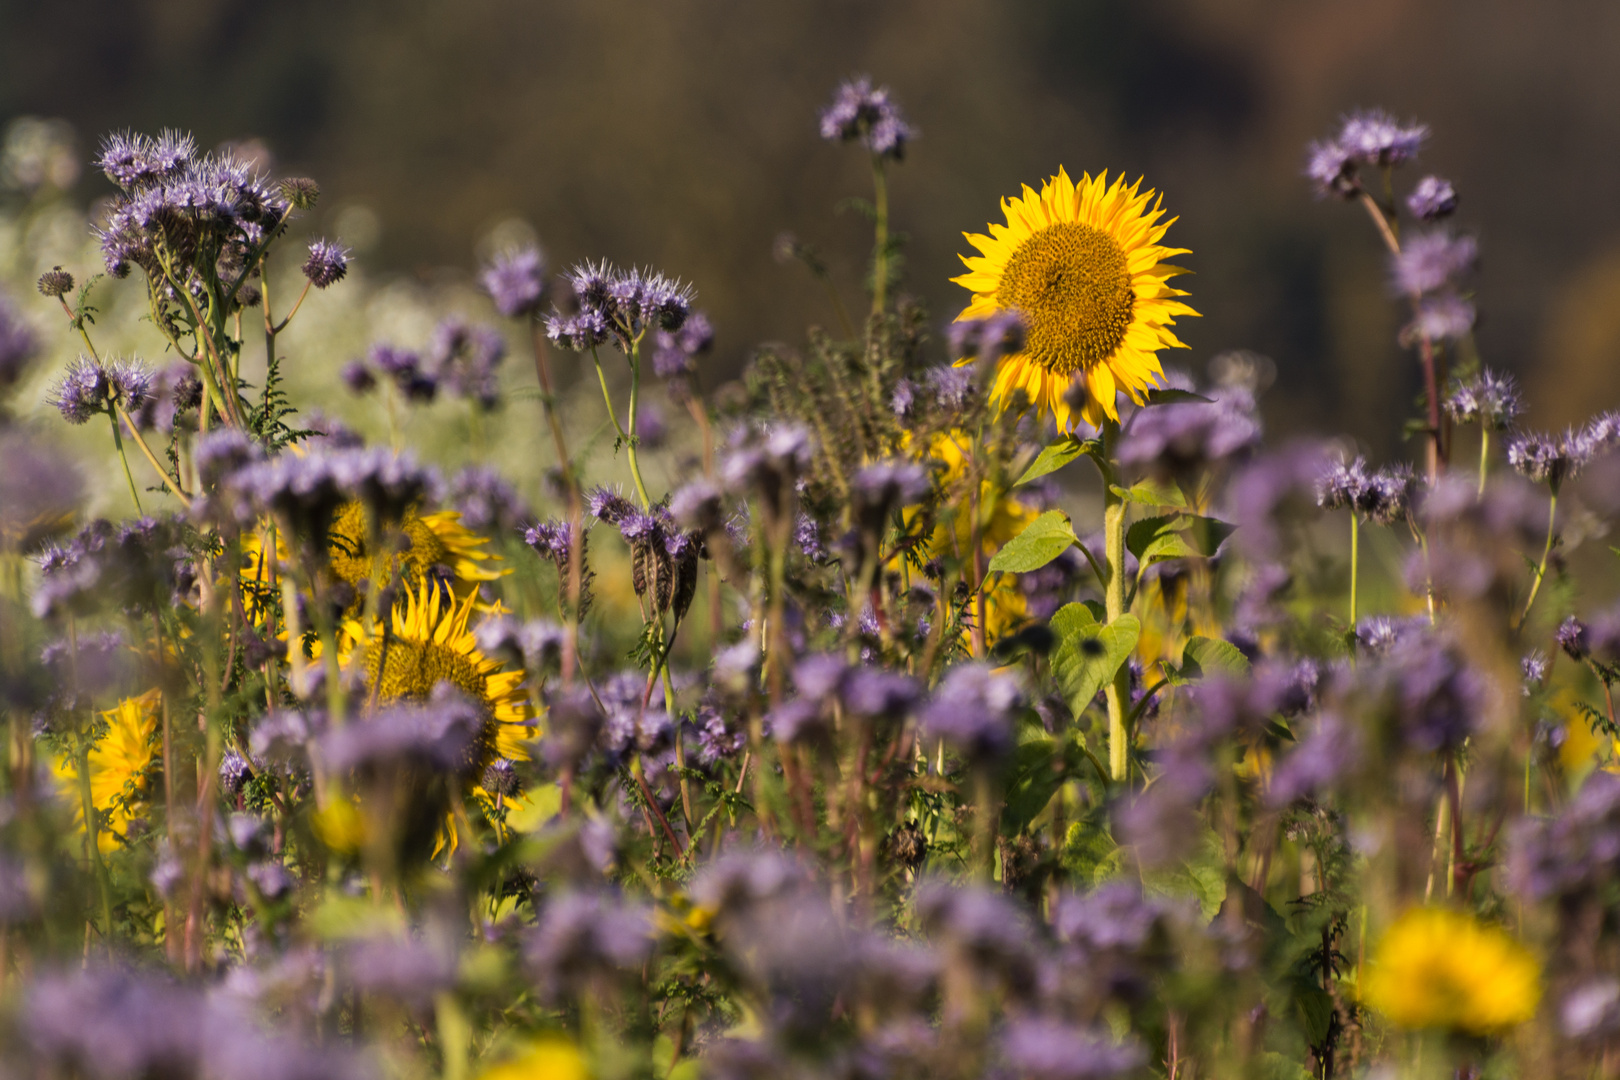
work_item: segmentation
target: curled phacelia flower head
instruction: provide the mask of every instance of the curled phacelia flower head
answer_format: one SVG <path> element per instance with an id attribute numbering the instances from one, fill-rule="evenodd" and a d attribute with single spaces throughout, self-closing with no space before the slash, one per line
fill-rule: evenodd
<path id="1" fill-rule="evenodd" d="M 1024 348 L 1026 329 L 1023 316 L 1015 310 L 1004 310 L 985 317 L 962 320 L 951 323 L 947 333 L 947 345 L 951 357 L 956 360 L 982 360 L 991 364 Z"/>
<path id="2" fill-rule="evenodd" d="M 1586 624 L 1574 616 L 1568 616 L 1560 625 L 1555 634 L 1556 643 L 1569 657 L 1578 662 L 1584 661 L 1590 654 L 1591 649 L 1589 630 Z"/>
<path id="3" fill-rule="evenodd" d="M 1414 320 L 1409 326 L 1403 341 L 1414 336 L 1426 337 L 1432 341 L 1454 341 L 1465 337 L 1472 330 L 1478 314 L 1473 303 L 1459 296 L 1447 293 L 1436 296 L 1426 296 L 1419 303 Z"/>
<path id="4" fill-rule="evenodd" d="M 554 343 L 581 352 L 611 340 L 625 353 L 646 331 L 660 329 L 672 333 L 681 329 L 690 315 L 694 291 L 691 286 L 649 269 L 619 269 L 604 261 L 579 263 L 565 277 L 579 309 L 571 315 L 555 308 L 546 321 L 546 333 Z"/>
<path id="5" fill-rule="evenodd" d="M 1360 191 L 1355 158 L 1336 141 L 1327 140 L 1310 143 L 1307 148 L 1307 163 L 1303 174 L 1313 182 L 1319 196 L 1333 196 L 1352 200 Z"/>
<path id="6" fill-rule="evenodd" d="M 1450 181 L 1432 175 L 1422 178 L 1407 197 L 1406 206 L 1413 216 L 1426 221 L 1437 221 L 1454 213 L 1458 204 L 1458 197 Z"/>
<path id="7" fill-rule="evenodd" d="M 659 329 L 656 334 L 653 364 L 655 373 L 663 379 L 692 374 L 696 371 L 696 358 L 709 352 L 713 348 L 714 332 L 711 322 L 702 311 L 692 312 L 678 331 Z"/>
<path id="8" fill-rule="evenodd" d="M 308 255 L 302 269 L 303 274 L 314 287 L 323 290 L 342 280 L 346 274 L 351 253 L 348 249 L 334 242 L 321 239 L 309 244 Z"/>
<path id="9" fill-rule="evenodd" d="M 905 121 L 898 106 L 892 101 L 887 87 L 874 88 L 869 77 L 862 76 L 841 83 L 831 104 L 820 113 L 819 124 L 822 137 L 829 141 L 859 141 L 875 155 L 897 161 L 903 159 L 907 144 L 916 137 L 916 130 Z"/>

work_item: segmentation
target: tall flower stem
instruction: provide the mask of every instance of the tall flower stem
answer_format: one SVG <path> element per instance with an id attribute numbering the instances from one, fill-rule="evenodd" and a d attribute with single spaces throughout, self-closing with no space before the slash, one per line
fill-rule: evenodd
<path id="1" fill-rule="evenodd" d="M 873 270 L 873 315 L 881 314 L 885 310 L 887 296 L 889 232 L 888 225 L 888 201 L 885 169 L 882 156 L 874 154 L 872 159 L 873 163 L 875 244 Z"/>
<path id="2" fill-rule="evenodd" d="M 1478 495 L 1483 496 L 1488 473 L 1488 459 L 1490 440 L 1490 428 L 1488 424 L 1481 424 L 1481 440 L 1479 466 Z"/>
<path id="3" fill-rule="evenodd" d="M 1555 536 L 1555 524 L 1558 493 L 1554 487 L 1550 493 L 1547 534 L 1543 552 L 1539 561 L 1525 606 L 1516 625 L 1516 629 L 1522 629 L 1528 617 L 1546 573 L 1548 563 Z"/>
<path id="4" fill-rule="evenodd" d="M 1351 515 L 1350 575 L 1349 590 L 1349 624 L 1352 634 L 1357 624 L 1358 608 L 1359 535 L 1360 517 L 1353 509 Z"/>
<path id="5" fill-rule="evenodd" d="M 1126 603 L 1125 563 L 1126 503 L 1113 489 L 1117 486 L 1113 462 L 1119 436 L 1118 421 L 1105 420 L 1103 424 L 1103 453 L 1099 465 L 1104 475 L 1104 507 L 1105 560 L 1108 576 L 1105 585 L 1105 611 L 1110 626 L 1125 613 Z M 1129 700 L 1129 664 L 1122 664 L 1104 690 L 1109 723 L 1109 756 L 1110 776 L 1115 782 L 1125 780 L 1128 764 L 1128 734 L 1126 722 L 1126 705 Z"/>
<path id="6" fill-rule="evenodd" d="M 111 425 L 115 445 L 138 516 L 143 513 L 138 492 L 128 462 L 127 455 L 125 451 L 117 417 L 113 412 L 109 411 L 108 415 Z"/>

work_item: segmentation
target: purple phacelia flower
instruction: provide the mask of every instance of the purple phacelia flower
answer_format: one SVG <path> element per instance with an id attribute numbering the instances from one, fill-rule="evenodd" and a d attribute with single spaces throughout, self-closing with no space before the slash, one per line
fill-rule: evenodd
<path id="1" fill-rule="evenodd" d="M 1407 237 L 1400 254 L 1392 257 L 1393 280 L 1401 291 L 1408 294 L 1428 294 L 1452 286 L 1475 265 L 1478 255 L 1477 241 L 1467 236 L 1455 237 L 1443 228 Z"/>
<path id="2" fill-rule="evenodd" d="M 1589 629 L 1586 624 L 1574 616 L 1567 616 L 1560 625 L 1555 634 L 1555 640 L 1558 646 L 1575 661 L 1582 662 L 1590 655 L 1591 647 Z"/>
<path id="3" fill-rule="evenodd" d="M 1428 135 L 1428 126 L 1416 123 L 1403 125 L 1387 112 L 1378 109 L 1360 111 L 1345 118 L 1336 142 L 1349 155 L 1365 164 L 1381 166 L 1399 166 L 1417 155 Z"/>
<path id="4" fill-rule="evenodd" d="M 342 280 L 347 272 L 351 251 L 339 244 L 321 238 L 310 243 L 306 260 L 301 271 L 312 286 L 323 290 Z"/>
<path id="5" fill-rule="evenodd" d="M 637 512 L 636 506 L 619 491 L 604 487 L 598 487 L 587 495 L 585 509 L 590 516 L 606 523 L 618 526 L 629 516 Z"/>
<path id="6" fill-rule="evenodd" d="M 1524 410 L 1517 381 L 1511 376 L 1484 369 L 1474 378 L 1456 383 L 1445 403 L 1446 412 L 1455 423 L 1478 423 L 1495 430 L 1507 430 Z"/>
<path id="7" fill-rule="evenodd" d="M 1311 180 L 1319 196 L 1334 196 L 1353 200 L 1361 189 L 1357 180 L 1355 158 L 1336 141 L 1329 140 L 1311 143 L 1307 148 L 1307 163 L 1303 174 Z"/>
<path id="8" fill-rule="evenodd" d="M 862 76 L 847 81 L 840 85 L 831 104 L 820 113 L 819 124 L 822 137 L 829 141 L 859 141 L 879 157 L 902 160 L 907 143 L 916 136 L 915 130 L 904 120 L 898 107 L 891 101 L 887 87 L 873 88 L 870 77 Z"/>
<path id="9" fill-rule="evenodd" d="M 714 338 L 713 326 L 703 312 L 692 312 L 677 332 L 660 328 L 655 335 L 655 348 L 652 356 L 654 371 L 659 377 L 666 378 L 693 374 L 696 370 L 695 358 L 712 350 Z"/>
<path id="10" fill-rule="evenodd" d="M 985 763 L 998 760 L 1011 750 L 1013 742 L 1013 719 L 1024 704 L 1023 690 L 1012 675 L 997 673 L 984 664 L 970 663 L 954 667 L 941 681 L 921 716 L 922 730 L 931 737 L 945 740 L 973 763 Z"/>
<path id="11" fill-rule="evenodd" d="M 25 367 L 35 356 L 38 346 L 38 338 L 5 296 L 0 293 L 0 389 L 14 385 L 19 379 Z"/>
<path id="12" fill-rule="evenodd" d="M 529 508 L 513 487 L 494 470 L 483 466 L 468 466 L 456 474 L 450 481 L 448 499 L 460 513 L 462 524 L 481 532 L 508 532 L 516 527 L 517 523 L 530 517 Z"/>
<path id="13" fill-rule="evenodd" d="M 1029 1017 L 1010 1021 L 998 1037 L 999 1056 L 1011 1075 L 1032 1080 L 1108 1080 L 1135 1074 L 1147 1062 L 1147 1053 L 1135 1040 L 1118 1042 L 1104 1029 L 1081 1029 L 1058 1020 Z"/>
<path id="14" fill-rule="evenodd" d="M 981 360 L 992 363 L 1023 349 L 1026 335 L 1023 316 L 1017 311 L 1003 310 L 981 318 L 961 319 L 951 324 L 947 332 L 947 345 L 952 360 Z"/>
<path id="15" fill-rule="evenodd" d="M 1422 178 L 1407 197 L 1406 206 L 1413 216 L 1425 221 L 1436 221 L 1448 216 L 1454 212 L 1458 204 L 1458 197 L 1451 182 L 1436 176 L 1430 175 Z"/>
<path id="16" fill-rule="evenodd" d="M 1476 319 L 1476 307 L 1469 301 L 1453 294 L 1442 294 L 1437 296 L 1425 296 L 1419 304 L 1415 317 L 1407 331 L 1407 335 L 1427 338 L 1434 341 L 1453 341 L 1463 338 L 1471 332 Z"/>
<path id="17" fill-rule="evenodd" d="M 481 281 L 501 315 L 510 318 L 533 315 L 545 301 L 548 290 L 545 259 L 538 247 L 531 245 L 497 255 L 481 274 Z"/>

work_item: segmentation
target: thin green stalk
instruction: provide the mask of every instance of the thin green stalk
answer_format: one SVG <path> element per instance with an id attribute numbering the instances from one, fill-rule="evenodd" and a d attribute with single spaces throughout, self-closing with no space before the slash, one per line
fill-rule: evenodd
<path id="1" fill-rule="evenodd" d="M 103 941 L 110 948 L 113 923 L 109 874 L 99 849 L 98 824 L 93 800 L 88 762 L 89 742 L 87 737 L 79 748 L 77 766 L 82 809 L 85 822 L 85 835 L 87 854 L 97 881 L 101 908 Z"/>
<path id="2" fill-rule="evenodd" d="M 888 218 L 888 203 L 885 170 L 882 156 L 874 154 L 873 159 L 875 248 L 873 274 L 873 315 L 881 314 L 885 310 L 888 279 L 888 253 L 889 241 Z"/>
<path id="3" fill-rule="evenodd" d="M 123 443 L 117 417 L 113 412 L 109 411 L 108 414 L 115 444 L 138 516 L 143 513 L 141 506 L 137 487 L 134 482 Z"/>
<path id="4" fill-rule="evenodd" d="M 1550 492 L 1547 534 L 1543 552 L 1538 565 L 1527 601 L 1518 621 L 1516 629 L 1522 629 L 1528 617 L 1545 575 L 1555 534 L 1554 530 L 1558 493 L 1555 487 Z"/>
<path id="5" fill-rule="evenodd" d="M 1488 456 L 1490 440 L 1490 430 L 1488 425 L 1482 423 L 1481 430 L 1481 441 L 1479 467 L 1478 495 L 1483 496 L 1486 484 L 1488 472 Z"/>
<path id="6" fill-rule="evenodd" d="M 640 380 L 640 351 L 641 336 L 632 341 L 629 357 L 631 372 L 631 385 L 628 412 L 627 451 L 630 468 L 644 511 L 650 510 L 651 502 L 639 468 L 637 427 Z"/>
<path id="7" fill-rule="evenodd" d="M 1353 634 L 1357 625 L 1358 607 L 1359 536 L 1360 516 L 1353 510 L 1350 515 L 1351 525 L 1349 604 L 1349 626 Z"/>
<path id="8" fill-rule="evenodd" d="M 1123 499 L 1113 491 L 1115 487 L 1112 463 L 1119 435 L 1119 427 L 1116 421 L 1105 420 L 1103 426 L 1105 472 L 1104 481 L 1105 512 L 1104 516 L 1105 560 L 1108 573 L 1105 591 L 1105 611 L 1110 626 L 1126 612 L 1125 540 L 1127 507 Z M 1126 722 L 1126 704 L 1129 700 L 1129 664 L 1122 664 L 1104 691 L 1109 722 L 1109 753 L 1110 775 L 1116 781 L 1125 780 L 1128 764 L 1128 732 Z"/>

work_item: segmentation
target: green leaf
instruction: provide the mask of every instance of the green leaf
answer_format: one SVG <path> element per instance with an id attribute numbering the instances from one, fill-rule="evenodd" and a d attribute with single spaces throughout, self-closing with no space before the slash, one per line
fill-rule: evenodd
<path id="1" fill-rule="evenodd" d="M 1100 440 L 1084 440 L 1072 435 L 1064 435 L 1043 449 L 1013 486 L 1020 486 L 1058 470 L 1085 454 L 1100 452 L 1101 446 Z"/>
<path id="2" fill-rule="evenodd" d="M 1174 558 L 1211 557 L 1234 530 L 1233 526 L 1215 519 L 1187 513 L 1177 513 L 1143 519 L 1132 524 L 1127 532 L 1126 547 L 1138 558 L 1141 570 L 1155 562 Z"/>
<path id="3" fill-rule="evenodd" d="M 1134 616 L 1126 613 L 1107 625 L 1100 624 L 1086 606 L 1072 602 L 1060 609 L 1051 619 L 1049 625 L 1059 638 L 1050 660 L 1052 672 L 1075 716 L 1079 716 L 1103 686 L 1109 683 L 1135 647 L 1140 635 L 1140 621 Z"/>
<path id="4" fill-rule="evenodd" d="M 1051 562 L 1077 542 L 1067 515 L 1056 510 L 1045 512 L 998 550 L 989 565 L 989 571 L 1018 573 L 1036 570 Z"/>
<path id="5" fill-rule="evenodd" d="M 1160 405 L 1196 403 L 1214 403 L 1211 399 L 1190 391 L 1177 388 L 1151 388 L 1146 395 L 1146 406 Z"/>
<path id="6" fill-rule="evenodd" d="M 1127 489 L 1112 484 L 1109 489 L 1117 496 L 1125 501 L 1148 506 L 1185 508 L 1187 504 L 1185 497 L 1177 485 L 1173 483 L 1162 484 L 1150 479 L 1142 481 Z"/>
<path id="7" fill-rule="evenodd" d="M 1185 644 L 1179 669 L 1165 665 L 1171 685 L 1181 686 L 1216 672 L 1242 676 L 1248 674 L 1250 667 L 1249 661 L 1236 647 L 1226 641 L 1199 636 L 1194 636 Z"/>
<path id="8" fill-rule="evenodd" d="M 1015 748 L 1007 779 L 1006 794 L 1000 827 L 1009 834 L 1016 834 L 1030 824 L 1044 809 L 1067 776 L 1066 764 L 1058 757 L 1059 749 L 1057 742 L 1050 737 L 1045 736 L 1023 742 Z"/>
<path id="9" fill-rule="evenodd" d="M 1224 847 L 1218 835 L 1205 824 L 1199 830 L 1199 837 L 1191 855 L 1178 865 L 1156 870 L 1145 871 L 1141 877 L 1147 893 L 1175 897 L 1191 896 L 1196 899 L 1206 923 L 1214 918 L 1227 898 L 1228 888 Z"/>

